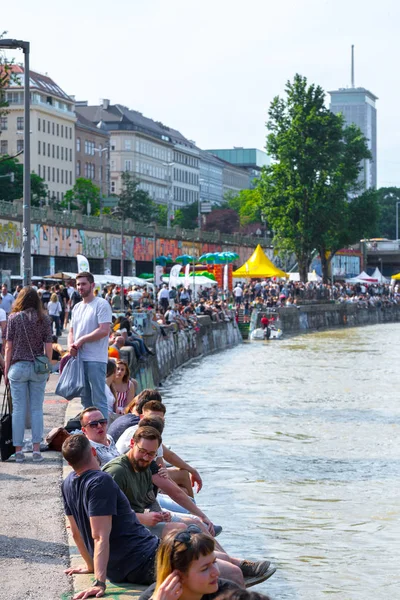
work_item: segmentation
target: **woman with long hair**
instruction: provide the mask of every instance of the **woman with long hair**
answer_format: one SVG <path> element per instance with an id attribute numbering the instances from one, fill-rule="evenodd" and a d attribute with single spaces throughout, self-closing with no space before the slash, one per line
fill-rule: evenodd
<path id="1" fill-rule="evenodd" d="M 54 323 L 56 329 L 55 333 L 57 337 L 60 337 L 62 333 L 61 328 L 60 316 L 62 311 L 62 307 L 58 297 L 56 293 L 52 293 L 50 300 L 47 305 L 47 310 L 52 322 L 52 328 Z"/>
<path id="2" fill-rule="evenodd" d="M 116 365 L 116 372 L 113 384 L 116 395 L 115 412 L 118 414 L 124 414 L 124 409 L 133 399 L 135 397 L 138 386 L 138 382 L 134 379 L 130 379 L 130 370 L 127 362 L 123 360 L 117 360 Z"/>
<path id="3" fill-rule="evenodd" d="M 43 409 L 44 395 L 48 374 L 35 372 L 35 358 L 45 354 L 50 364 L 52 356 L 52 335 L 50 318 L 44 314 L 41 301 L 35 289 L 27 285 L 20 291 L 8 320 L 6 336 L 5 369 L 5 381 L 10 383 L 13 402 L 12 423 L 13 441 L 16 451 L 15 456 L 16 462 L 21 463 L 26 459 L 22 451 L 23 444 L 27 404 L 29 399 L 31 419 L 33 454 L 33 462 L 41 462 L 43 458 L 40 452 L 40 444 L 43 434 Z"/>

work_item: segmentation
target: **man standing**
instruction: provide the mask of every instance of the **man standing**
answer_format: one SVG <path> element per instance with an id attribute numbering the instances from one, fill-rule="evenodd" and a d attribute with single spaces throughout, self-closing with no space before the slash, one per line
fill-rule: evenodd
<path id="1" fill-rule="evenodd" d="M 81 272 L 76 276 L 77 288 L 82 300 L 74 308 L 72 312 L 71 325 L 68 337 L 68 348 L 71 356 L 77 356 L 78 352 L 84 366 L 85 380 L 85 386 L 81 401 L 84 409 L 95 405 L 103 415 L 108 415 L 107 399 L 105 394 L 106 372 L 108 357 L 108 339 L 112 317 L 111 308 L 107 301 L 99 297 L 94 296 L 94 276 L 88 272 Z"/>
<path id="2" fill-rule="evenodd" d="M 6 312 L 7 318 L 10 313 L 15 300 L 12 294 L 8 292 L 8 288 L 6 283 L 2 285 L 1 296 L 2 301 L 1 305 L 2 309 Z"/>
<path id="3" fill-rule="evenodd" d="M 168 309 L 169 305 L 169 291 L 166 284 L 163 284 L 163 286 L 159 292 L 158 295 L 158 302 L 159 304 L 163 309 L 165 311 Z"/>
<path id="4" fill-rule="evenodd" d="M 239 306 L 240 306 L 242 299 L 243 294 L 243 290 L 239 283 L 238 283 L 234 289 L 233 290 L 233 294 L 235 298 L 236 305 Z"/>

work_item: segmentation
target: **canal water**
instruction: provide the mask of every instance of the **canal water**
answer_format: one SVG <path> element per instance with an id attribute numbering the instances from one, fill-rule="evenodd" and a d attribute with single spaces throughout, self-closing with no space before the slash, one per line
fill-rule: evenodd
<path id="1" fill-rule="evenodd" d="M 253 342 L 198 361 L 174 374 L 164 386 L 163 395 L 168 408 L 165 442 L 199 469 L 204 481 L 204 488 L 197 497 L 198 503 L 214 521 L 225 528 L 218 540 L 231 555 L 272 559 L 279 569 L 273 578 L 253 589 L 269 594 L 273 600 L 315 600 L 327 597 L 343 600 L 400 600 L 400 403 L 399 399 L 400 323 L 319 333 L 267 342 Z"/>

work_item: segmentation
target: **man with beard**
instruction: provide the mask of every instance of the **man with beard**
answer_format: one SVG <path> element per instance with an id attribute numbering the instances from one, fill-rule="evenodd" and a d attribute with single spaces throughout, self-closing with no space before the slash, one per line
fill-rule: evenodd
<path id="1" fill-rule="evenodd" d="M 171 516 L 169 512 L 163 511 L 159 506 L 154 493 L 152 479 L 152 473 L 155 469 L 150 469 L 162 440 L 159 431 L 153 427 L 144 426 L 138 429 L 132 437 L 128 453 L 115 458 L 104 466 L 103 470 L 109 474 L 128 498 L 131 507 L 135 512 L 139 522 L 146 526 L 151 532 L 161 538 L 174 529 L 183 528 L 181 523 L 169 523 Z M 158 467 L 154 464 L 156 471 L 158 473 Z"/>
<path id="2" fill-rule="evenodd" d="M 83 361 L 85 377 L 85 387 L 81 399 L 83 409 L 95 405 L 104 416 L 108 414 L 107 398 L 105 394 L 106 372 L 108 357 L 108 339 L 112 317 L 112 312 L 109 303 L 104 299 L 94 295 L 94 276 L 88 272 L 80 272 L 76 278 L 76 285 L 82 300 L 73 309 L 71 319 L 71 325 L 68 337 L 68 350 L 73 357 L 78 356 Z"/>

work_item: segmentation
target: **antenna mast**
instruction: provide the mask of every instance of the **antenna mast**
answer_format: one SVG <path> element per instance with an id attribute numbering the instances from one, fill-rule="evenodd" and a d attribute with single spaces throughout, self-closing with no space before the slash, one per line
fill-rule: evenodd
<path id="1" fill-rule="evenodd" d="M 353 88 L 355 87 L 354 78 L 354 45 L 352 45 L 351 48 L 351 87 Z"/>

